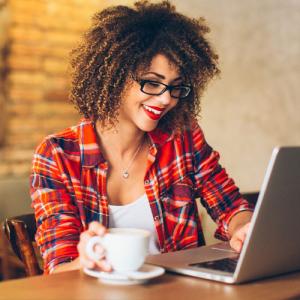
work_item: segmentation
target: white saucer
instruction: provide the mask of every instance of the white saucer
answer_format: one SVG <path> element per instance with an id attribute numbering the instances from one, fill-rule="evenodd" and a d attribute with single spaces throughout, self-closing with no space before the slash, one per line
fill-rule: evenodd
<path id="1" fill-rule="evenodd" d="M 146 264 L 144 264 L 138 271 L 126 272 L 127 273 L 111 272 L 103 272 L 91 269 L 85 268 L 83 269 L 84 273 L 93 277 L 99 278 L 102 282 L 110 284 L 125 285 L 141 284 L 153 278 L 163 275 L 165 271 L 163 268 Z"/>

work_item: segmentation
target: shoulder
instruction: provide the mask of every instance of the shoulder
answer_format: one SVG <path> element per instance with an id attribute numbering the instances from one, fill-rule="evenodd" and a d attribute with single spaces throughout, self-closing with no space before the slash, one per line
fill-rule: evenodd
<path id="1" fill-rule="evenodd" d="M 72 153 L 70 152 L 78 153 L 80 147 L 79 145 L 80 127 L 85 125 L 85 121 L 81 121 L 78 125 L 69 127 L 59 132 L 46 136 L 38 146 L 36 149 L 36 153 L 40 154 L 49 155 L 56 153 L 62 153 L 67 152 Z"/>
<path id="2" fill-rule="evenodd" d="M 188 126 L 176 133 L 174 133 L 175 140 L 182 140 L 186 143 L 189 143 L 194 145 L 203 144 L 205 143 L 205 139 L 204 134 L 202 129 L 198 123 L 197 120 L 193 120 L 190 124 L 189 126 Z"/>

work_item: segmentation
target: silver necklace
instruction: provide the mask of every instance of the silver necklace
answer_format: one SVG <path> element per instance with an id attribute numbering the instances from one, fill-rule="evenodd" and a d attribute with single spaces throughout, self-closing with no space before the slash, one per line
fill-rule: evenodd
<path id="1" fill-rule="evenodd" d="M 126 179 L 129 177 L 129 170 L 133 163 L 142 146 L 144 143 L 144 139 L 143 137 L 142 141 L 137 149 L 134 154 L 127 167 L 128 168 L 125 168 L 122 172 L 122 176 L 125 180 Z"/>

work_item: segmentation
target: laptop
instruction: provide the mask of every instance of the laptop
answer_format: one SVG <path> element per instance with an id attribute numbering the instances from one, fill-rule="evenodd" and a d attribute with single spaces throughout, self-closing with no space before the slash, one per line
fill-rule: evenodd
<path id="1" fill-rule="evenodd" d="M 258 198 L 247 237 L 246 238 L 240 255 L 231 249 L 228 242 L 223 242 L 212 245 L 174 252 L 147 256 L 146 263 L 161 266 L 172 272 L 231 284 L 235 284 L 294 271 L 300 270 L 300 153 L 300 147 L 278 147 L 273 150 Z"/>

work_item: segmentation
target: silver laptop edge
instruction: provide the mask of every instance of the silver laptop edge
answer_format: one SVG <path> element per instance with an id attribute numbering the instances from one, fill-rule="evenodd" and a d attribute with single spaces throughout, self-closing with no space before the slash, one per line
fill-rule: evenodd
<path id="1" fill-rule="evenodd" d="M 186 250 L 169 253 L 148 256 L 146 260 L 147 263 L 159 265 L 164 267 L 168 270 L 174 272 L 206 279 L 219 281 L 227 283 L 238 283 L 300 269 L 300 240 L 295 235 L 292 237 L 286 237 L 285 241 L 295 240 L 290 253 L 292 262 L 283 259 L 283 262 L 276 267 L 276 263 L 272 263 L 276 258 L 276 252 L 281 257 L 284 251 L 283 247 L 278 240 L 278 248 L 276 244 L 276 236 L 277 230 L 283 237 L 286 233 L 279 223 L 280 221 L 284 226 L 284 221 L 280 220 L 280 212 L 276 212 L 277 206 L 281 207 L 285 207 L 283 202 L 286 194 L 288 198 L 292 191 L 296 192 L 300 203 L 300 188 L 294 183 L 298 180 L 290 174 L 290 169 L 299 177 L 299 187 L 300 185 L 300 172 L 297 168 L 298 164 L 300 170 L 300 147 L 276 147 L 273 151 L 266 171 L 254 212 L 248 234 L 246 238 L 234 273 L 191 266 L 192 263 L 212 261 L 224 258 L 232 257 L 236 254 L 231 250 L 228 242 Z M 264 252 L 262 237 L 271 236 L 272 250 L 267 253 Z M 300 231 L 300 221 L 287 220 L 287 225 L 291 227 L 296 226 Z M 292 177 L 291 192 L 286 192 L 288 183 Z M 296 200 L 291 201 L 291 205 L 298 209 L 300 206 Z M 276 183 L 279 180 L 284 181 L 282 185 L 277 187 Z M 286 176 L 276 174 L 279 168 Z M 278 193 L 269 191 L 278 188 Z M 277 219 L 273 220 L 273 210 Z M 285 216 L 288 220 L 288 214 L 284 211 Z M 293 215 L 297 216 L 295 211 L 291 211 Z M 299 254 L 294 250 L 299 248 Z M 285 161 L 289 167 L 285 166 Z M 270 202 L 270 198 L 275 200 Z M 261 259 L 258 262 L 256 258 Z M 271 204 L 272 210 L 269 209 Z"/>
<path id="2" fill-rule="evenodd" d="M 248 233 L 244 242 L 244 245 L 240 254 L 237 266 L 234 273 L 233 274 L 233 282 L 235 282 L 239 279 L 237 279 L 242 263 L 244 260 L 245 254 L 248 248 L 249 242 L 252 235 L 252 233 L 256 223 L 256 220 L 260 210 L 261 204 L 264 198 L 265 192 L 267 188 L 277 156 L 279 152 L 280 147 L 275 147 L 272 152 L 263 181 L 258 197 L 255 208 L 252 218 Z"/>

